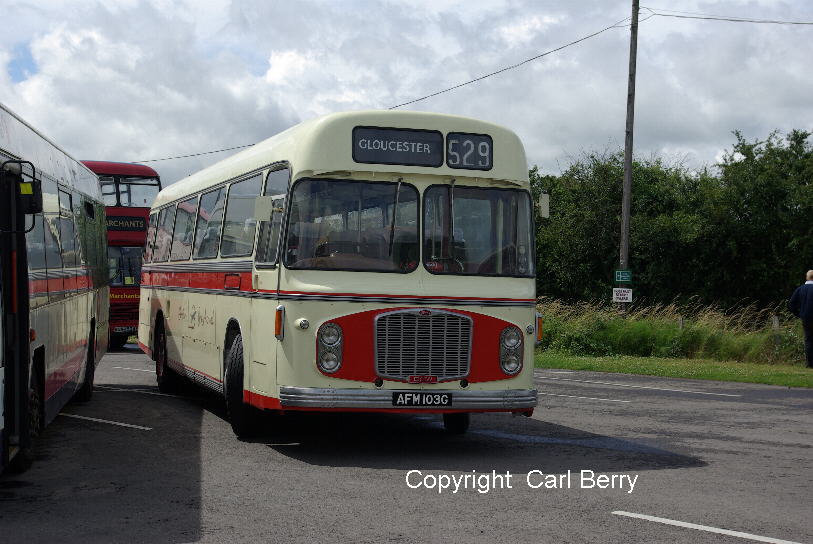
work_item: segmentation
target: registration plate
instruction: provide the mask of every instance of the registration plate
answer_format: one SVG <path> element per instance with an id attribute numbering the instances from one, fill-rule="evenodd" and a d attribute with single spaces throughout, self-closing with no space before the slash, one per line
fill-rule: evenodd
<path id="1" fill-rule="evenodd" d="M 436 406 L 447 407 L 452 406 L 452 393 L 412 392 L 393 392 L 392 397 L 392 404 L 396 407 L 432 407 Z"/>

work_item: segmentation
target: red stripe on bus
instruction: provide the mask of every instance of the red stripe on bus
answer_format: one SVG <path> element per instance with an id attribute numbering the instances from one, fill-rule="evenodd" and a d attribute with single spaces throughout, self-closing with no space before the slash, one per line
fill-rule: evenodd
<path id="1" fill-rule="evenodd" d="M 471 300 L 494 301 L 527 302 L 535 302 L 535 299 L 490 298 L 480 297 L 444 296 L 411 295 L 393 294 L 372 294 L 350 293 L 316 292 L 286 291 L 280 290 L 279 294 L 304 295 L 333 296 L 342 297 L 392 298 L 411 299 L 426 299 L 449 300 Z M 264 290 L 258 292 L 276 293 L 278 291 Z"/>
<path id="2" fill-rule="evenodd" d="M 152 358 L 152 351 L 149 347 L 142 343 L 142 342 L 138 341 L 138 345 L 141 350 L 149 357 Z"/>
<path id="3" fill-rule="evenodd" d="M 420 295 L 349 293 L 261 290 L 252 289 L 251 272 L 239 272 L 240 287 L 227 289 L 245 292 L 252 292 L 287 295 L 321 296 L 332 297 L 383 298 L 434 300 L 470 300 L 490 302 L 516 302 L 535 303 L 535 298 L 503 298 L 456 296 L 432 296 Z M 227 277 L 233 278 L 239 273 L 231 272 L 170 272 L 151 271 L 143 273 L 142 284 L 169 287 L 182 287 L 225 290 Z"/>
<path id="4" fill-rule="evenodd" d="M 481 413 L 490 412 L 511 412 L 532 415 L 533 409 L 438 409 L 416 408 L 355 408 L 333 407 L 293 407 L 289 406 L 283 407 L 279 399 L 247 390 L 243 390 L 243 402 L 260 409 L 309 412 L 348 412 L 371 413 L 393 413 L 406 414 L 431 413 L 435 414 L 473 412 Z"/>
<path id="5" fill-rule="evenodd" d="M 281 409 L 281 404 L 279 399 L 272 397 L 262 395 L 248 390 L 244 390 L 243 395 L 243 402 L 260 409 L 264 409 L 277 410 Z"/>
<path id="6" fill-rule="evenodd" d="M 80 372 L 85 359 L 86 351 L 86 341 L 82 343 L 81 350 L 73 356 L 63 365 L 50 374 L 46 380 L 45 387 L 45 393 L 46 399 L 49 399 L 68 383 Z"/>

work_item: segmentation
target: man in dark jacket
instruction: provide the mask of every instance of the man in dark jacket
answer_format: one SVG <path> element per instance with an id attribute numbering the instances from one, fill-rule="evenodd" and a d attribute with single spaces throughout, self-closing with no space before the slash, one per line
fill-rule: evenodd
<path id="1" fill-rule="evenodd" d="M 806 275 L 806 282 L 795 290 L 789 301 L 789 309 L 796 317 L 801 318 L 805 337 L 805 349 L 807 364 L 807 368 L 813 368 L 813 270 L 809 270 Z"/>

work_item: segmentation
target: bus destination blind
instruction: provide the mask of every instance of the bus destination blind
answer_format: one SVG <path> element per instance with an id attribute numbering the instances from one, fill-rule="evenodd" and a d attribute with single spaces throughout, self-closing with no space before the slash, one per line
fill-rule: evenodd
<path id="1" fill-rule="evenodd" d="M 107 229 L 113 231 L 145 231 L 147 226 L 145 219 L 140 217 L 120 216 L 107 216 Z"/>
<path id="2" fill-rule="evenodd" d="M 442 134 L 437 131 L 368 127 L 356 127 L 353 131 L 353 160 L 359 163 L 438 167 L 443 164 L 444 156 L 444 139 Z"/>

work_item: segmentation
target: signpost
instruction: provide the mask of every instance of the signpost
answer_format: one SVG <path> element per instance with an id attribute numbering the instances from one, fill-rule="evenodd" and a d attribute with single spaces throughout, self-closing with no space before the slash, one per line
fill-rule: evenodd
<path id="1" fill-rule="evenodd" d="M 632 270 L 615 270 L 615 283 L 632 283 Z"/>
<path id="2" fill-rule="evenodd" d="M 632 292 L 632 288 L 613 288 L 613 302 L 620 303 L 630 303 L 633 301 Z"/>

